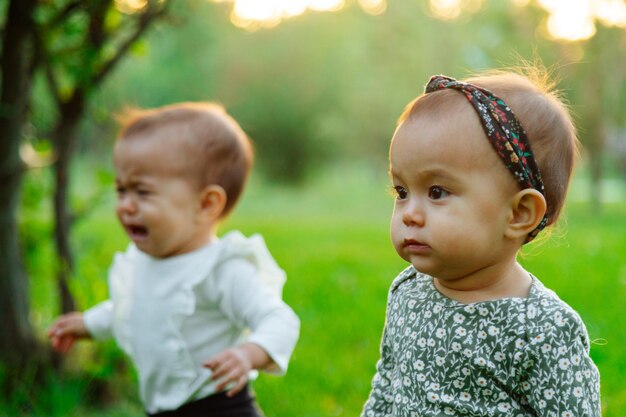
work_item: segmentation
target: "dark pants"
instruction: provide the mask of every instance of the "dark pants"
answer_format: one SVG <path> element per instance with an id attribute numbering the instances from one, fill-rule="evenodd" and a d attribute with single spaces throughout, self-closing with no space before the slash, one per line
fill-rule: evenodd
<path id="1" fill-rule="evenodd" d="M 159 412 L 155 414 L 148 414 L 149 417 L 262 417 L 262 414 L 256 405 L 254 397 L 251 393 L 247 385 L 245 388 L 233 397 L 227 397 L 224 391 L 186 404 L 175 410 Z"/>

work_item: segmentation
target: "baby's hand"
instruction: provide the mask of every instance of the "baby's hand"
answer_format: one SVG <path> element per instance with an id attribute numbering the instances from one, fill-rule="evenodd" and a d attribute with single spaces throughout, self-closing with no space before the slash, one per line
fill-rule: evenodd
<path id="1" fill-rule="evenodd" d="M 55 321 L 48 331 L 47 334 L 51 341 L 53 349 L 64 354 L 70 351 L 76 340 L 83 338 L 89 338 L 90 336 L 85 327 L 82 313 L 78 312 L 73 312 L 61 316 Z"/>
<path id="2" fill-rule="evenodd" d="M 248 380 L 248 374 L 252 367 L 252 363 L 247 353 L 243 348 L 234 348 L 228 349 L 207 360 L 203 365 L 212 370 L 212 380 L 220 380 L 216 387 L 216 392 L 220 392 L 227 386 L 232 383 L 235 385 L 227 392 L 227 396 L 232 397 L 243 389 Z"/>

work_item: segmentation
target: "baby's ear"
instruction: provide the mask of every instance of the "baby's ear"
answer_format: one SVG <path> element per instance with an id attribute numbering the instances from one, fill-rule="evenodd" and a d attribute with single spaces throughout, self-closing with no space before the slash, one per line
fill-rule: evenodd
<path id="1" fill-rule="evenodd" d="M 512 239 L 519 239 L 523 238 L 525 240 L 529 233 L 533 231 L 539 224 L 545 215 L 547 208 L 547 204 L 544 196 L 537 190 L 529 188 L 520 191 L 514 195 L 511 201 L 511 213 L 507 227 L 505 232 L 505 236 Z"/>
<path id="2" fill-rule="evenodd" d="M 199 212 L 203 219 L 211 221 L 215 221 L 220 218 L 226 205 L 227 197 L 225 190 L 219 185 L 212 184 L 202 189 L 200 196 L 200 203 Z"/>

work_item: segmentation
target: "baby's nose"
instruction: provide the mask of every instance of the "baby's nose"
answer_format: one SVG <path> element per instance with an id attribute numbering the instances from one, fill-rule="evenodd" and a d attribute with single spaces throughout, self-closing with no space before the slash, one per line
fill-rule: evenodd
<path id="1" fill-rule="evenodd" d="M 126 193 L 123 195 L 119 195 L 117 201 L 117 207 L 118 211 L 122 212 L 126 212 L 133 213 L 136 211 L 136 204 L 134 199 L 130 193 Z"/>
<path id="2" fill-rule="evenodd" d="M 424 226 L 425 221 L 425 217 L 423 207 L 416 201 L 409 203 L 403 212 L 402 217 L 403 223 L 407 226 Z"/>

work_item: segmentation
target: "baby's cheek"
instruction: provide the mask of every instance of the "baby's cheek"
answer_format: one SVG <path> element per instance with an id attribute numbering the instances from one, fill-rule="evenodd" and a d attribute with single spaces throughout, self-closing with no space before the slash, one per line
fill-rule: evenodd
<path id="1" fill-rule="evenodd" d="M 394 248 L 399 255 L 404 258 L 405 255 L 403 253 L 404 251 L 402 247 L 403 237 L 398 233 L 394 232 L 394 228 L 392 226 L 391 233 L 391 242 Z"/>

